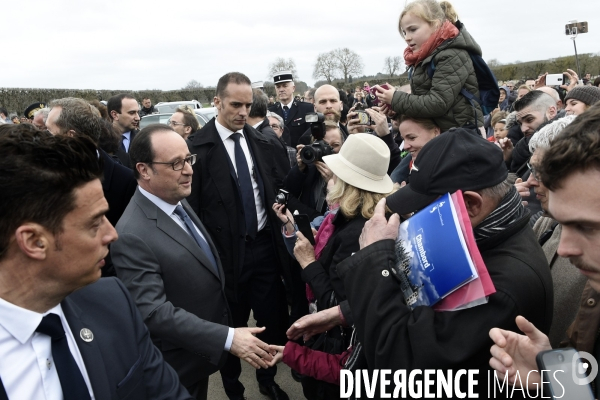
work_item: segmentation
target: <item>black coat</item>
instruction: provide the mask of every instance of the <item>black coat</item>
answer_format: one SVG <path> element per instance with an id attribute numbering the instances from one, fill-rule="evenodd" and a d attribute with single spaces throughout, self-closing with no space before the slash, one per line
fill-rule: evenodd
<path id="1" fill-rule="evenodd" d="M 338 265 L 337 271 L 343 282 L 352 312 L 358 340 L 362 343 L 369 370 L 382 368 L 395 370 L 432 369 L 475 369 L 479 370 L 475 392 L 480 392 L 480 398 L 486 398 L 487 388 L 487 373 L 489 369 L 490 349 L 493 343 L 488 334 L 492 327 L 519 332 L 515 322 L 516 315 L 523 315 L 544 333 L 548 333 L 552 319 L 553 305 L 553 287 L 549 268 L 543 252 L 528 224 L 528 215 L 496 235 L 477 244 L 496 290 L 489 298 L 488 303 L 464 310 L 449 312 L 436 312 L 430 307 L 421 306 L 412 311 L 405 304 L 399 283 L 389 271 L 389 265 L 396 260 L 393 240 L 379 241 L 358 252 Z"/>
<path id="2" fill-rule="evenodd" d="M 216 128 L 215 119 L 211 119 L 204 127 L 188 138 L 188 146 L 192 154 L 197 154 L 197 161 L 193 168 L 194 172 L 191 193 L 187 200 L 205 226 L 214 242 L 221 260 L 225 276 L 225 290 L 228 301 L 236 301 L 237 287 L 244 261 L 245 237 L 243 208 L 236 182 L 232 176 L 228 162 L 228 154 Z M 272 209 L 277 189 L 275 182 L 283 179 L 276 166 L 273 156 L 273 146 L 268 138 L 250 126 L 245 124 L 244 135 L 254 155 L 254 163 L 264 183 L 261 193 L 268 219 L 267 224 L 271 231 L 282 274 L 287 282 L 291 281 L 289 266 L 290 258 L 286 250 L 279 230 L 281 223 Z"/>
<path id="3" fill-rule="evenodd" d="M 286 143 L 295 148 L 298 143 L 298 140 L 303 133 L 309 128 L 309 124 L 305 120 L 306 114 L 314 112 L 314 104 L 309 103 L 294 101 L 288 115 L 288 119 L 285 120 L 282 106 L 278 101 L 274 106 L 269 107 L 269 111 L 273 112 L 284 118 L 285 126 L 289 128 L 290 134 L 290 143 Z"/>
<path id="4" fill-rule="evenodd" d="M 262 124 L 255 128 L 264 135 L 270 140 L 273 145 L 274 149 L 274 153 L 273 157 L 278 169 L 285 175 L 289 172 L 290 168 L 290 162 L 287 150 L 286 143 L 276 135 L 275 131 L 270 127 L 269 121 L 266 117 Z"/>
<path id="5" fill-rule="evenodd" d="M 102 185 L 104 196 L 108 202 L 109 208 L 106 216 L 110 223 L 115 226 L 129 203 L 137 187 L 137 182 L 133 175 L 133 171 L 117 162 L 107 153 L 103 149 L 98 150 L 103 163 L 103 174 Z M 102 277 L 115 276 L 114 266 L 109 252 L 105 260 L 106 264 L 102 269 Z"/>
<path id="6" fill-rule="evenodd" d="M 125 151 L 122 147 L 122 138 L 121 136 L 121 141 L 118 149 L 116 153 L 117 156 L 122 165 L 128 168 L 133 168 L 131 160 L 129 156 L 129 153 Z M 129 146 L 132 144 L 136 134 L 137 134 L 138 130 L 132 130 L 130 135 L 130 139 Z"/>

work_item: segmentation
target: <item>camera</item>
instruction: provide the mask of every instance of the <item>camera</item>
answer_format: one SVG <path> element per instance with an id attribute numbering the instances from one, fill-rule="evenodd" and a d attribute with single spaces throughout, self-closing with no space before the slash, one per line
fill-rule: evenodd
<path id="1" fill-rule="evenodd" d="M 275 198 L 275 202 L 278 204 L 281 204 L 285 206 L 281 209 L 284 214 L 286 212 L 286 208 L 289 198 L 289 192 L 285 190 L 281 189 L 279 189 L 278 193 Z"/>
<path id="2" fill-rule="evenodd" d="M 330 146 L 322 140 L 318 140 L 310 145 L 306 146 L 301 149 L 300 154 L 301 159 L 304 164 L 311 164 L 317 161 L 322 161 L 323 157 L 329 155 L 333 154 L 333 150 L 331 146 Z"/>
<path id="3" fill-rule="evenodd" d="M 321 113 L 316 112 L 312 113 L 306 113 L 305 120 L 310 126 L 311 135 L 318 141 L 323 139 L 325 135 L 325 116 Z"/>

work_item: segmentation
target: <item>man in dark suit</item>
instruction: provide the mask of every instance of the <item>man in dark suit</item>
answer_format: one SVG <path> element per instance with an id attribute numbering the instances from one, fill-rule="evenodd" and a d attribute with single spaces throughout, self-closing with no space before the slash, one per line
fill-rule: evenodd
<path id="1" fill-rule="evenodd" d="M 266 330 L 257 337 L 270 344 L 284 342 L 287 323 L 287 306 L 281 277 L 290 282 L 289 257 L 283 245 L 280 229 L 281 224 L 272 210 L 276 189 L 274 182 L 278 172 L 273 159 L 273 146 L 267 138 L 246 123 L 253 99 L 250 79 L 240 73 L 229 73 L 219 79 L 214 103 L 218 110 L 218 116 L 189 138 L 188 143 L 191 154 L 196 154 L 198 161 L 193 168 L 195 174 L 188 202 L 200 218 L 213 240 L 222 263 L 225 277 L 225 292 L 233 316 L 234 326 L 246 326 L 251 308 L 257 321 L 257 326 L 265 326 Z M 221 372 L 225 390 L 231 400 L 243 398 L 244 386 L 237 380 L 241 371 L 239 360 L 230 357 Z M 287 399 L 287 395 L 274 383 L 275 368 L 256 371 L 260 391 L 274 399 Z"/>
<path id="2" fill-rule="evenodd" d="M 98 146 L 102 129 L 102 121 L 98 110 L 83 99 L 75 98 L 65 98 L 52 101 L 50 105 L 51 110 L 46 121 L 48 131 L 54 135 L 85 136 L 91 139 Z M 103 171 L 102 186 L 104 195 L 109 205 L 109 210 L 106 215 L 110 223 L 115 226 L 128 204 L 137 186 L 132 170 L 119 164 L 103 150 L 98 148 L 98 158 L 102 160 Z M 102 272 L 102 276 L 115 276 L 110 254 L 106 260 L 106 265 Z"/>
<path id="3" fill-rule="evenodd" d="M 298 142 L 298 140 L 309 127 L 305 120 L 306 113 L 314 112 L 314 108 L 312 104 L 294 100 L 294 95 L 295 87 L 291 71 L 280 71 L 273 77 L 279 101 L 269 108 L 269 111 L 273 112 L 281 116 L 285 122 L 285 126 L 289 128 L 290 132 L 290 141 L 284 136 L 287 144 L 295 148 Z"/>
<path id="4" fill-rule="evenodd" d="M 165 360 L 175 368 L 183 384 L 196 399 L 207 399 L 208 377 L 224 364 L 229 352 L 258 368 L 268 366 L 261 358 L 270 359 L 267 345 L 253 336 L 265 328 L 228 328 L 232 321 L 224 291 L 224 274 L 213 243 L 207 231 L 185 200 L 191 191 L 192 169 L 196 156 L 189 153 L 185 140 L 169 127 L 161 124 L 152 124 L 140 131 L 131 147 L 130 153 L 139 187 L 116 227 L 120 237 L 111 250 L 117 274 L 131 293 L 142 314 L 156 346 L 162 350 Z"/>
<path id="5" fill-rule="evenodd" d="M 36 130 L 28 124 L 0 126 L 0 275 L 0 399 L 42 399 L 47 398 L 82 399 L 192 399 L 179 382 L 175 371 L 164 361 L 160 352 L 152 343 L 139 313 L 123 285 L 116 278 L 99 279 L 109 244 L 117 239 L 117 234 L 105 216 L 108 208 L 99 179 L 102 173 L 93 142 L 85 137 L 52 136 Z"/>
<path id="6" fill-rule="evenodd" d="M 107 103 L 107 111 L 114 128 L 121 134 L 121 144 L 117 152 L 117 156 L 123 165 L 129 168 L 133 168 L 128 154 L 130 146 L 138 130 L 140 118 L 139 113 L 139 105 L 136 99 L 131 95 L 125 93 L 121 93 L 110 98 Z"/>

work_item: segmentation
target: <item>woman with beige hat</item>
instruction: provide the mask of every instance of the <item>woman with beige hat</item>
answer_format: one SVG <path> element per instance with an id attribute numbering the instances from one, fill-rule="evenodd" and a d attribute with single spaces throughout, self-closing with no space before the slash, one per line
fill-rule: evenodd
<path id="1" fill-rule="evenodd" d="M 349 136 L 338 154 L 323 157 L 323 160 L 334 174 L 334 183 L 327 196 L 327 201 L 335 210 L 328 214 L 316 234 L 314 247 L 301 233 L 296 232 L 292 215 L 288 209 L 284 215 L 281 211 L 282 205 L 274 204 L 273 208 L 284 224 L 282 232 L 288 247 L 302 268 L 302 278 L 308 284 L 307 295 L 316 305 L 316 312 L 338 305 L 345 310 L 348 306 L 342 284 L 335 271 L 336 265 L 359 250 L 359 237 L 366 221 L 373 216 L 374 210 L 379 200 L 392 192 L 393 184 L 387 173 L 390 157 L 389 147 L 378 137 L 370 134 L 358 133 Z M 293 342 L 288 342 L 283 353 L 283 361 L 302 374 L 315 377 L 333 383 L 326 370 L 312 368 L 315 364 L 301 362 L 306 358 L 296 356 L 305 349 Z M 351 329 L 340 326 L 325 333 L 326 338 L 317 338 L 312 344 L 314 349 L 333 354 L 339 354 L 346 350 L 350 343 Z M 316 398 L 315 391 L 323 389 L 332 396 L 339 397 L 339 387 L 310 378 L 306 378 L 302 380 L 306 398 Z"/>

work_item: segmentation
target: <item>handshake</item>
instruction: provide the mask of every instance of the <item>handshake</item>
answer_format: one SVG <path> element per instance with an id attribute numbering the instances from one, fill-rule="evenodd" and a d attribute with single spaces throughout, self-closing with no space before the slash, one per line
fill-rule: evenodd
<path id="1" fill-rule="evenodd" d="M 283 351 L 283 346 L 268 345 L 254 336 L 264 331 L 265 327 L 261 328 L 235 328 L 234 335 L 230 349 L 230 353 L 247 362 L 256 369 L 264 368 L 268 368 L 274 365 L 281 360 Z"/>

